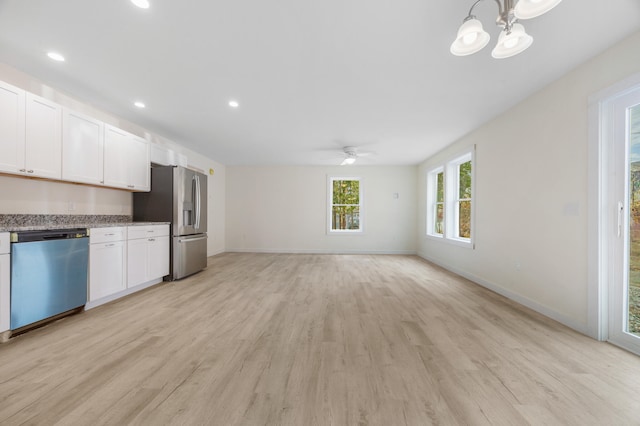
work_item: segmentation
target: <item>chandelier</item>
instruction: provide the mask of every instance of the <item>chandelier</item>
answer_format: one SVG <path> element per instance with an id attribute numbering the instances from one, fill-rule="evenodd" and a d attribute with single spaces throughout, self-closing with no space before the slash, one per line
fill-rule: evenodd
<path id="1" fill-rule="evenodd" d="M 498 4 L 499 14 L 495 23 L 502 28 L 496 45 L 492 52 L 493 57 L 498 59 L 507 58 L 519 54 L 532 45 L 533 38 L 525 32 L 524 26 L 517 21 L 534 18 L 548 12 L 563 0 L 493 0 Z M 483 28 L 482 24 L 473 14 L 474 9 L 482 0 L 477 0 L 472 6 L 468 15 L 464 20 L 458 31 L 457 36 L 450 49 L 452 54 L 458 56 L 465 56 L 473 54 L 484 48 L 489 42 L 490 36 Z"/>

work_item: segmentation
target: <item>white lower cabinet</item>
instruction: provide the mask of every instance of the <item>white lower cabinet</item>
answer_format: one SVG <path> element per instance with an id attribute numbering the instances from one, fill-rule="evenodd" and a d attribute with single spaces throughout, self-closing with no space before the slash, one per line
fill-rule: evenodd
<path id="1" fill-rule="evenodd" d="M 154 280 L 161 278 L 169 274 L 169 225 L 146 225 L 144 226 L 132 226 L 128 228 L 127 255 L 128 270 L 127 279 L 127 287 L 133 287 Z"/>
<path id="2" fill-rule="evenodd" d="M 89 301 L 94 301 L 111 295 L 117 293 L 126 289 L 126 264 L 127 258 L 126 251 L 127 247 L 126 242 L 126 227 L 111 227 L 109 228 L 92 228 L 90 234 Z"/>
<path id="3" fill-rule="evenodd" d="M 7 331 L 10 327 L 10 247 L 9 233 L 0 233 L 0 333 Z"/>
<path id="4" fill-rule="evenodd" d="M 91 228 L 90 233 L 90 261 L 89 284 L 89 299 L 86 308 L 91 308 L 137 291 L 159 282 L 165 276 L 169 274 L 169 225 L 135 225 L 125 227 Z"/>

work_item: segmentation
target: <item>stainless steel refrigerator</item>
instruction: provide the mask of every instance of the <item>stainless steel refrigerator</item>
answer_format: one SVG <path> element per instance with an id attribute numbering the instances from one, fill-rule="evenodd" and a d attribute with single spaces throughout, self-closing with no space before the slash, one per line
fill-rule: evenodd
<path id="1" fill-rule="evenodd" d="M 170 274 L 167 279 L 177 280 L 200 271 L 206 267 L 207 259 L 207 175 L 179 166 L 156 166 L 151 168 L 151 192 L 133 194 L 133 221 L 170 222 L 172 239 L 171 250 Z"/>

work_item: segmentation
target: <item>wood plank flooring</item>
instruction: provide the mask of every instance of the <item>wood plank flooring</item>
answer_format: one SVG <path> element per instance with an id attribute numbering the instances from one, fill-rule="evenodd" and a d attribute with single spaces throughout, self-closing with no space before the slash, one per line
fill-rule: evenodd
<path id="1" fill-rule="evenodd" d="M 597 342 L 413 256 L 243 254 L 228 253 L 210 258 L 208 270 L 182 281 L 164 284 L 27 333 L 0 346 L 0 424 L 5 425 L 359 425 L 640 425 L 640 358 L 610 345 Z"/>

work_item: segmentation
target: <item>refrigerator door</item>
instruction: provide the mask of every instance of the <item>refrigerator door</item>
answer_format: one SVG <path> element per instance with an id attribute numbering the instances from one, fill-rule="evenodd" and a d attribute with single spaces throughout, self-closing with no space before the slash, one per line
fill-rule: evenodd
<path id="1" fill-rule="evenodd" d="M 207 180 L 206 175 L 181 167 L 177 167 L 173 168 L 174 178 L 173 182 L 175 198 L 174 205 L 173 236 L 189 235 L 207 232 Z"/>
<path id="2" fill-rule="evenodd" d="M 172 249 L 173 253 L 172 266 L 172 279 L 177 280 L 197 272 L 203 269 L 207 266 L 207 234 L 197 234 L 188 236 L 179 236 L 173 237 Z"/>

